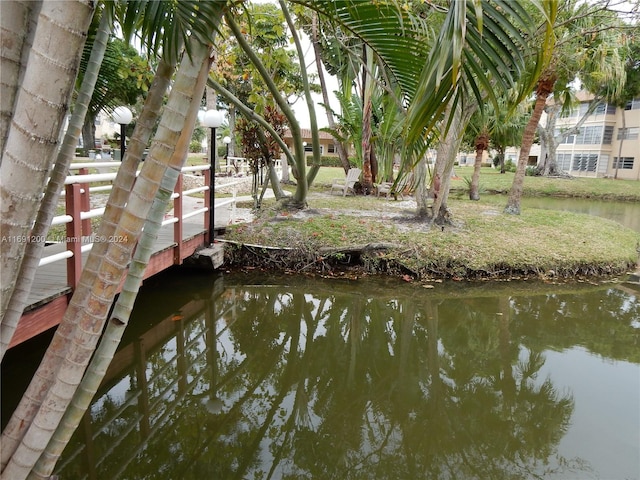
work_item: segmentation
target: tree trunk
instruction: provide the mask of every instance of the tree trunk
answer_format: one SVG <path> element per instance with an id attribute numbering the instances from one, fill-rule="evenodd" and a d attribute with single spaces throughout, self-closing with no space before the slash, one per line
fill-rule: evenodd
<path id="1" fill-rule="evenodd" d="M 626 135 L 626 117 L 624 107 L 622 110 L 622 130 L 624 133 L 620 139 L 618 151 L 618 161 L 616 162 L 616 166 L 614 174 L 614 179 L 618 179 L 618 172 L 620 165 L 621 160 L 622 150 L 624 139 Z"/>
<path id="2" fill-rule="evenodd" d="M 229 116 L 229 134 L 231 141 L 228 145 L 228 156 L 235 157 L 235 135 L 236 113 L 236 109 L 234 105 L 230 104 L 228 108 Z"/>
<path id="3" fill-rule="evenodd" d="M 373 51 L 368 47 L 364 45 L 364 58 L 367 68 L 363 67 L 363 90 L 362 99 L 363 103 L 362 122 L 362 140 L 361 138 L 363 167 L 362 168 L 362 185 L 365 196 L 373 192 L 373 184 L 372 155 L 373 147 L 372 143 L 373 135 L 373 109 L 372 98 L 374 86 L 374 80 L 368 72 L 373 72 Z"/>
<path id="4" fill-rule="evenodd" d="M 454 117 L 450 127 L 440 144 L 437 151 L 435 170 L 435 175 L 440 177 L 441 181 L 438 194 L 434 199 L 433 210 L 434 217 L 432 222 L 442 225 L 449 223 L 447 203 L 454 163 L 462 141 L 462 135 L 473 113 L 477 107 L 477 103 L 467 106 L 463 110 L 459 103 L 453 113 Z M 445 115 L 445 123 L 448 116 L 450 115 Z"/>
<path id="5" fill-rule="evenodd" d="M 55 338 L 29 388 L 31 395 L 26 395 L 10 421 L 12 428 L 7 427 L 3 433 L 3 439 L 11 439 L 12 447 L 8 455 L 21 460 L 9 462 L 3 473 L 7 478 L 18 479 L 33 466 L 52 435 L 82 376 L 95 347 L 122 276 L 126 269 L 148 213 L 167 168 L 176 168 L 170 162 L 178 140 L 183 130 L 193 128 L 196 113 L 186 99 L 202 97 L 211 59 L 209 49 L 197 44 L 192 47 L 191 57 L 185 55 L 151 148 L 113 236 L 123 241 L 109 243 L 97 270 L 84 269 L 78 286 L 72 298 Z M 52 378 L 46 357 L 51 357 L 52 365 L 61 365 L 54 371 L 55 378 L 64 379 L 64 385 L 42 388 L 41 378 Z M 24 422 L 18 418 L 22 413 L 27 413 Z M 3 442 L 3 458 L 7 443 Z M 16 449 L 15 441 L 21 442 Z M 104 234 L 100 229 L 98 236 Z M 194 122 L 188 123 L 193 116 Z"/>
<path id="6" fill-rule="evenodd" d="M 95 136 L 95 119 L 89 112 L 85 117 L 82 129 L 83 149 L 83 156 L 89 156 L 89 150 L 94 150 L 96 141 Z"/>
<path id="7" fill-rule="evenodd" d="M 21 90 L 18 94 L 0 166 L 0 230 L 5 241 L 1 241 L 0 281 L 1 285 L 0 318 L 4 318 L 6 309 L 15 287 L 26 245 L 25 239 L 29 238 L 31 230 L 56 150 L 78 68 L 82 49 L 93 11 L 94 2 L 71 1 L 67 2 L 44 2 L 40 12 L 32 50 L 25 72 Z M 25 151 L 30 157 L 25 158 Z"/>
<path id="8" fill-rule="evenodd" d="M 427 157 L 423 156 L 416 165 L 414 171 L 414 176 L 416 183 L 415 196 L 417 207 L 416 215 L 420 218 L 425 218 L 429 216 L 428 205 L 429 190 L 426 184 L 426 178 L 428 169 L 427 164 Z"/>
<path id="9" fill-rule="evenodd" d="M 372 115 L 372 108 L 371 99 L 367 98 L 365 103 L 363 113 L 362 136 L 362 151 L 363 157 L 362 180 L 362 185 L 365 196 L 369 194 L 373 191 L 373 180 L 371 160 L 372 147 L 371 143 L 372 135 L 371 125 Z"/>
<path id="10" fill-rule="evenodd" d="M 470 200 L 476 201 L 480 200 L 479 189 L 479 180 L 482 163 L 483 152 L 487 150 L 489 142 L 489 137 L 486 131 L 478 135 L 475 142 L 476 150 L 476 156 L 474 166 L 474 170 L 470 187 L 469 196 Z"/>
<path id="11" fill-rule="evenodd" d="M 557 166 L 557 147 L 568 135 L 577 134 L 580 132 L 582 126 L 589 117 L 602 102 L 601 97 L 596 97 L 591 102 L 587 110 L 577 123 L 570 128 L 561 130 L 562 131 L 556 135 L 556 127 L 557 119 L 561 110 L 561 105 L 554 105 L 546 107 L 547 118 L 544 128 L 540 124 L 537 129 L 541 140 L 541 156 L 543 156 L 543 165 L 538 164 L 538 171 L 546 176 L 563 174 Z M 546 157 L 542 155 L 546 151 Z"/>
<path id="12" fill-rule="evenodd" d="M 70 164 L 75 155 L 75 149 L 88 108 L 91 99 L 111 30 L 111 22 L 108 15 L 103 14 L 93 45 L 88 67 L 78 94 L 65 136 L 38 212 L 34 227 L 31 233 L 32 238 L 44 239 L 48 233 L 52 220 L 55 215 L 59 197 L 63 188 Z M 44 247 L 45 241 L 29 242 L 26 247 L 25 254 L 14 292 L 10 300 L 5 316 L 2 321 L 2 330 L 0 344 L 0 359 L 5 354 L 25 307 Z"/>
<path id="13" fill-rule="evenodd" d="M 542 163 L 539 162 L 537 169 L 542 175 L 547 176 L 553 172 L 557 172 L 555 140 L 555 131 L 557 118 L 561 108 L 561 105 L 550 105 L 545 110 L 547 114 L 545 127 L 539 125 L 537 130 L 540 138 Z M 546 151 L 546 155 L 542 154 Z"/>
<path id="14" fill-rule="evenodd" d="M 540 80 L 537 88 L 535 105 L 530 119 L 525 127 L 523 134 L 517 168 L 504 212 L 508 214 L 520 215 L 520 203 L 522 195 L 525 173 L 534 136 L 548 97 L 553 90 L 556 78 L 554 74 L 548 74 L 546 77 Z"/>
<path id="15" fill-rule="evenodd" d="M 2 48 L 0 52 L 0 70 L 2 74 L 2 82 L 0 82 L 0 137 L 0 164 L 1 164 L 12 117 L 14 113 L 14 105 L 28 55 L 32 47 L 35 28 L 42 1 L 27 1 L 5 0 L 0 3 L 0 27 L 2 31 Z"/>
<path id="16" fill-rule="evenodd" d="M 136 128 L 128 146 L 124 160 L 118 170 L 101 224 L 99 234 L 107 238 L 114 237 L 118 221 L 122 215 L 136 177 L 136 171 L 155 125 L 164 101 L 164 95 L 170 83 L 175 67 L 161 60 L 152 85 L 147 96 L 144 108 L 136 123 Z M 102 242 L 94 245 L 84 267 L 87 271 L 97 271 L 103 258 L 106 254 L 108 243 Z M 42 373 L 41 381 L 49 383 L 40 386 L 43 391 L 50 387 L 53 381 L 53 373 L 56 367 L 53 356 L 47 360 L 49 378 Z M 30 411 L 35 411 L 35 407 L 24 406 L 22 412 L 14 414 L 20 422 L 26 422 Z M 64 348 L 64 344 L 55 344 L 56 341 L 64 342 L 64 336 L 55 336 L 49 348 L 55 350 Z M 3 433 L 3 443 L 5 433 L 10 431 L 10 422 Z M 58 326 L 58 331 L 62 332 L 67 325 Z M 84 296 L 89 296 L 86 290 Z"/>
<path id="17" fill-rule="evenodd" d="M 153 250 L 168 205 L 187 154 L 192 135 L 193 128 L 184 128 L 179 138 L 168 168 L 159 188 L 144 226 L 140 241 L 137 245 L 123 285 L 123 289 L 119 295 L 109 322 L 83 379 L 46 449 L 34 467 L 34 473 L 31 477 L 45 480 L 49 477 L 58 459 L 80 422 L 99 386 L 116 351 L 126 327 L 147 266 Z M 193 97 L 186 124 L 193 126 L 200 106 L 200 98 Z M 205 82 L 205 75 L 203 71 L 199 81 Z"/>
<path id="18" fill-rule="evenodd" d="M 311 42 L 314 50 L 316 66 L 318 73 L 318 78 L 321 88 L 322 95 L 329 128 L 335 130 L 336 125 L 330 107 L 330 102 L 329 98 L 321 60 L 321 49 L 318 32 L 318 16 L 317 12 L 312 12 L 312 29 Z M 335 139 L 336 149 L 345 173 L 350 169 L 350 165 L 347 152 L 342 142 Z"/>

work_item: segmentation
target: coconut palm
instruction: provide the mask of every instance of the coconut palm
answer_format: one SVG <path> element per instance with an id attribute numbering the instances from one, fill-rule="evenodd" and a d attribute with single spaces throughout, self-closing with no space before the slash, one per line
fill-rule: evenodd
<path id="1" fill-rule="evenodd" d="M 537 42 L 537 48 L 543 60 L 544 69 L 540 75 L 535 91 L 535 102 L 531 117 L 524 130 L 516 172 L 504 211 L 510 214 L 519 214 L 525 172 L 533 139 L 548 98 L 553 94 L 561 98 L 576 78 L 581 77 L 593 85 L 594 76 L 598 85 L 606 84 L 610 87 L 609 94 L 614 95 L 624 87 L 624 61 L 620 58 L 619 51 L 625 47 L 629 38 L 621 21 L 615 13 L 609 9 L 609 2 L 592 2 L 584 3 L 573 0 L 566 0 L 560 9 L 556 2 L 545 2 L 545 13 L 553 28 L 553 32 Z"/>
<path id="2" fill-rule="evenodd" d="M 122 275 L 127 267 L 156 193 L 168 168 L 180 169 L 181 165 L 170 165 L 176 143 L 184 129 L 192 131 L 200 102 L 195 107 L 184 99 L 202 98 L 211 60 L 210 49 L 201 44 L 191 46 L 191 58 L 185 56 L 170 95 L 155 138 L 143 167 L 135 183 L 132 193 L 115 230 L 115 237 L 124 241 L 110 243 L 100 267 L 102 273 L 99 277 L 86 268 L 82 273 L 80 284 L 85 285 L 93 279 L 97 280 L 87 296 L 80 297 L 81 287 L 74 294 L 52 344 L 78 345 L 63 351 L 49 349 L 44 357 L 53 356 L 55 365 L 60 365 L 54 375 L 65 379 L 63 389 L 50 388 L 43 398 L 32 421 L 9 430 L 12 440 L 19 438 L 20 443 L 11 453 L 11 457 L 3 471 L 3 476 L 10 478 L 24 478 L 34 465 L 54 432 L 82 377 L 95 348 Z M 28 390 L 41 385 L 37 375 Z M 13 418 L 23 411 L 19 405 Z M 111 321 L 117 323 L 122 321 L 114 317 Z"/>
<path id="3" fill-rule="evenodd" d="M 56 462 L 80 422 L 100 384 L 115 353 L 128 323 L 129 318 L 156 240 L 168 205 L 187 154 L 192 135 L 192 128 L 183 129 L 178 140 L 167 171 L 162 180 L 144 225 L 142 236 L 136 247 L 121 291 L 115 304 L 111 318 L 115 320 L 108 323 L 85 375 L 47 448 L 38 461 L 30 478 L 38 478 L 47 479 L 53 470 Z M 187 122 L 193 126 L 200 107 L 200 98 L 195 95 L 191 102 Z M 198 80 L 201 84 L 205 82 L 208 70 L 203 69 Z"/>
<path id="4" fill-rule="evenodd" d="M 69 123 L 62 146 L 58 153 L 56 161 L 46 188 L 45 194 L 39 207 L 38 212 L 31 236 L 39 241 L 29 242 L 26 246 L 24 257 L 17 280 L 15 289 L 11 297 L 1 324 L 0 359 L 4 357 L 27 302 L 28 297 L 44 247 L 46 236 L 56 210 L 56 206 L 66 178 L 70 164 L 75 155 L 75 150 L 94 87 L 98 76 L 98 70 L 104 56 L 112 26 L 111 16 L 109 12 L 104 12 L 101 17 L 88 63 L 92 68 L 88 68 L 84 77 L 74 105 L 74 110 Z"/>
<path id="5" fill-rule="evenodd" d="M 32 47 L 12 110 L 12 117 L 1 157 L 0 174 L 0 193 L 2 200 L 0 207 L 0 228 L 4 240 L 0 244 L 1 257 L 0 318 L 4 317 L 5 311 L 15 287 L 24 253 L 40 200 L 57 147 L 59 132 L 62 127 L 74 80 L 78 70 L 80 54 L 93 11 L 94 2 L 78 1 L 66 3 L 63 8 L 57 3 L 45 2 L 40 10 Z"/>
<path id="6" fill-rule="evenodd" d="M 110 244 L 101 254 L 97 253 L 101 250 L 100 245 L 96 245 L 83 274 L 80 285 L 69 308 L 53 342 L 46 355 L 49 361 L 44 361 L 30 388 L 38 394 L 26 395 L 3 433 L 3 466 L 9 463 L 12 478 L 21 478 L 26 469 L 10 462 L 10 458 L 31 422 L 35 413 L 45 418 L 49 418 L 46 408 L 38 411 L 45 394 L 56 396 L 55 389 L 51 390 L 54 385 L 54 375 L 64 360 L 65 347 L 72 342 L 73 334 L 78 320 L 85 330 L 79 330 L 78 334 L 92 337 L 87 332 L 87 320 L 82 320 L 80 313 L 87 314 L 94 319 L 89 321 L 89 325 L 92 321 L 99 321 L 93 328 L 94 335 L 101 331 L 99 316 L 106 317 L 111 300 L 109 290 L 119 282 L 116 270 L 123 272 L 127 262 L 126 257 L 135 243 L 136 229 L 136 223 L 141 228 L 141 221 L 145 219 L 139 215 L 145 215 L 145 203 L 149 206 L 149 194 L 153 195 L 154 190 L 160 181 L 165 170 L 166 161 L 158 161 L 157 158 L 166 158 L 171 149 L 160 146 L 156 149 L 156 158 L 147 164 L 136 183 L 138 187 L 144 189 L 144 184 L 151 182 L 151 186 L 144 190 L 145 195 L 138 194 L 134 200 L 129 199 L 127 205 L 129 209 L 122 211 L 122 221 L 113 223 L 108 221 L 104 222 L 99 233 L 102 235 L 109 232 L 120 235 L 129 241 L 119 245 Z M 179 108 L 175 108 L 167 113 L 168 118 L 159 130 L 158 144 L 171 147 L 172 140 L 175 144 L 175 131 L 179 132 L 186 129 L 180 125 L 180 113 L 185 107 L 179 98 L 174 98 L 174 104 L 177 103 Z M 183 79 L 181 84 L 176 83 L 174 97 L 178 97 L 193 89 L 196 84 L 192 74 L 190 78 Z M 91 347 L 88 349 L 71 349 L 70 355 L 75 356 L 75 360 L 81 357 L 89 358 Z M 211 4 L 208 8 L 200 9 L 200 13 L 218 12 L 219 19 L 222 4 Z M 37 428 L 29 430 L 27 434 L 39 439 L 47 438 L 48 432 L 41 436 Z M 71 375 L 82 375 L 82 366 L 74 361 L 75 369 Z M 120 193 L 127 190 L 126 185 L 125 188 L 113 188 L 111 200 Z M 215 22 L 209 22 L 205 27 L 205 34 L 215 27 Z M 208 58 L 208 50 L 199 46 L 200 54 Z M 102 290 L 99 294 L 90 287 L 95 284 L 101 286 Z M 116 282 L 114 284 L 102 282 L 105 277 Z M 203 29 L 191 28 L 192 33 L 201 33 Z M 103 257 L 111 258 L 111 262 L 102 262 Z M 104 218 L 109 219 L 109 207 Z M 86 307 L 87 303 L 92 303 L 93 309 Z M 106 267 L 111 271 L 100 273 Z M 52 415 L 54 418 L 62 412 L 57 412 Z M 136 149 L 130 148 L 128 153 L 132 153 Z M 111 216 L 117 220 L 121 215 Z M 127 200 L 125 199 L 119 205 L 124 205 Z M 131 7 L 134 2 L 130 2 L 127 7 Z M 157 9 L 157 5 L 152 5 L 151 8 Z M 122 168 L 120 174 L 128 169 Z M 201 22 L 202 18 L 198 18 L 196 22 Z M 110 210 L 119 210 L 117 206 Z M 112 205 L 118 203 L 116 198 Z M 33 459 L 34 452 L 29 457 Z M 193 55 L 193 48 L 189 50 Z M 132 178 L 135 178 L 135 169 Z M 92 298 L 88 302 L 84 300 Z M 202 96 L 202 91 L 198 94 Z M 63 400 L 61 405 L 65 405 Z M 34 454 L 38 454 L 37 449 Z M 145 170 L 149 173 L 144 174 Z M 204 86 L 204 77 L 202 82 Z M 196 92 L 195 96 L 199 98 Z M 105 295 L 105 286 L 107 291 Z"/>

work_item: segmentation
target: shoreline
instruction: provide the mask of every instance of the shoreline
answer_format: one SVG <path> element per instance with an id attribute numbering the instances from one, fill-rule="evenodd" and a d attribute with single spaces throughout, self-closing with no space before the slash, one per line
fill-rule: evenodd
<path id="1" fill-rule="evenodd" d="M 226 269 L 261 269 L 285 272 L 331 276 L 386 275 L 398 277 L 407 281 L 430 282 L 441 279 L 474 281 L 540 279 L 548 281 L 566 280 L 609 279 L 637 271 L 640 251 L 640 234 L 613 221 L 577 213 L 531 209 L 517 216 L 503 214 L 492 205 L 458 200 L 451 206 L 453 225 L 445 228 L 434 228 L 417 218 L 412 210 L 413 200 L 397 202 L 367 197 L 347 197 L 344 207 L 333 205 L 322 209 L 321 204 L 336 203 L 336 199 L 320 192 L 309 196 L 309 208 L 299 211 L 278 211 L 274 205 L 262 209 L 249 224 L 230 226 L 224 236 Z"/>

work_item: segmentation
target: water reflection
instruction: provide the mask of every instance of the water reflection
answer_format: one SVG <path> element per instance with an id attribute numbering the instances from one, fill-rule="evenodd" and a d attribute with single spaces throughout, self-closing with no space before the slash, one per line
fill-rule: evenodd
<path id="1" fill-rule="evenodd" d="M 430 290 L 389 280 L 354 282 L 228 275 L 200 278 L 172 285 L 143 293 L 134 313 L 133 326 L 89 412 L 57 467 L 61 478 L 199 479 L 204 478 L 432 479 L 593 478 L 638 478 L 638 457 L 628 453 L 607 464 L 591 448 L 603 435 L 617 452 L 637 452 L 640 447 L 638 409 L 639 345 L 640 302 L 633 291 L 597 286 L 561 286 L 509 285 L 509 295 L 493 286 L 441 286 Z M 590 401 L 560 373 L 573 366 L 584 374 L 581 384 L 606 385 L 599 407 L 605 430 L 594 432 L 586 418 L 574 416 Z M 590 356 L 589 372 L 576 365 L 575 349 Z M 625 402 L 613 402 L 623 383 Z M 166 304 L 182 292 L 182 304 Z M 615 425 L 616 431 L 606 431 L 606 424 Z M 618 448 L 616 437 L 627 443 Z M 616 362 L 627 369 L 610 368 Z"/>

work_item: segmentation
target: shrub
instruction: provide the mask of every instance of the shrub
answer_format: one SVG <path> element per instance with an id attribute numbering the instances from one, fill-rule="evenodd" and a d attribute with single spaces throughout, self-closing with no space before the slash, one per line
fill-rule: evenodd
<path id="1" fill-rule="evenodd" d="M 200 153 L 202 150 L 202 145 L 200 141 L 196 140 L 192 140 L 190 143 L 189 148 L 189 152 L 192 153 Z"/>
<path id="2" fill-rule="evenodd" d="M 511 159 L 507 159 L 509 160 L 505 161 L 505 171 L 508 172 L 515 172 L 517 167 L 517 165 Z"/>

